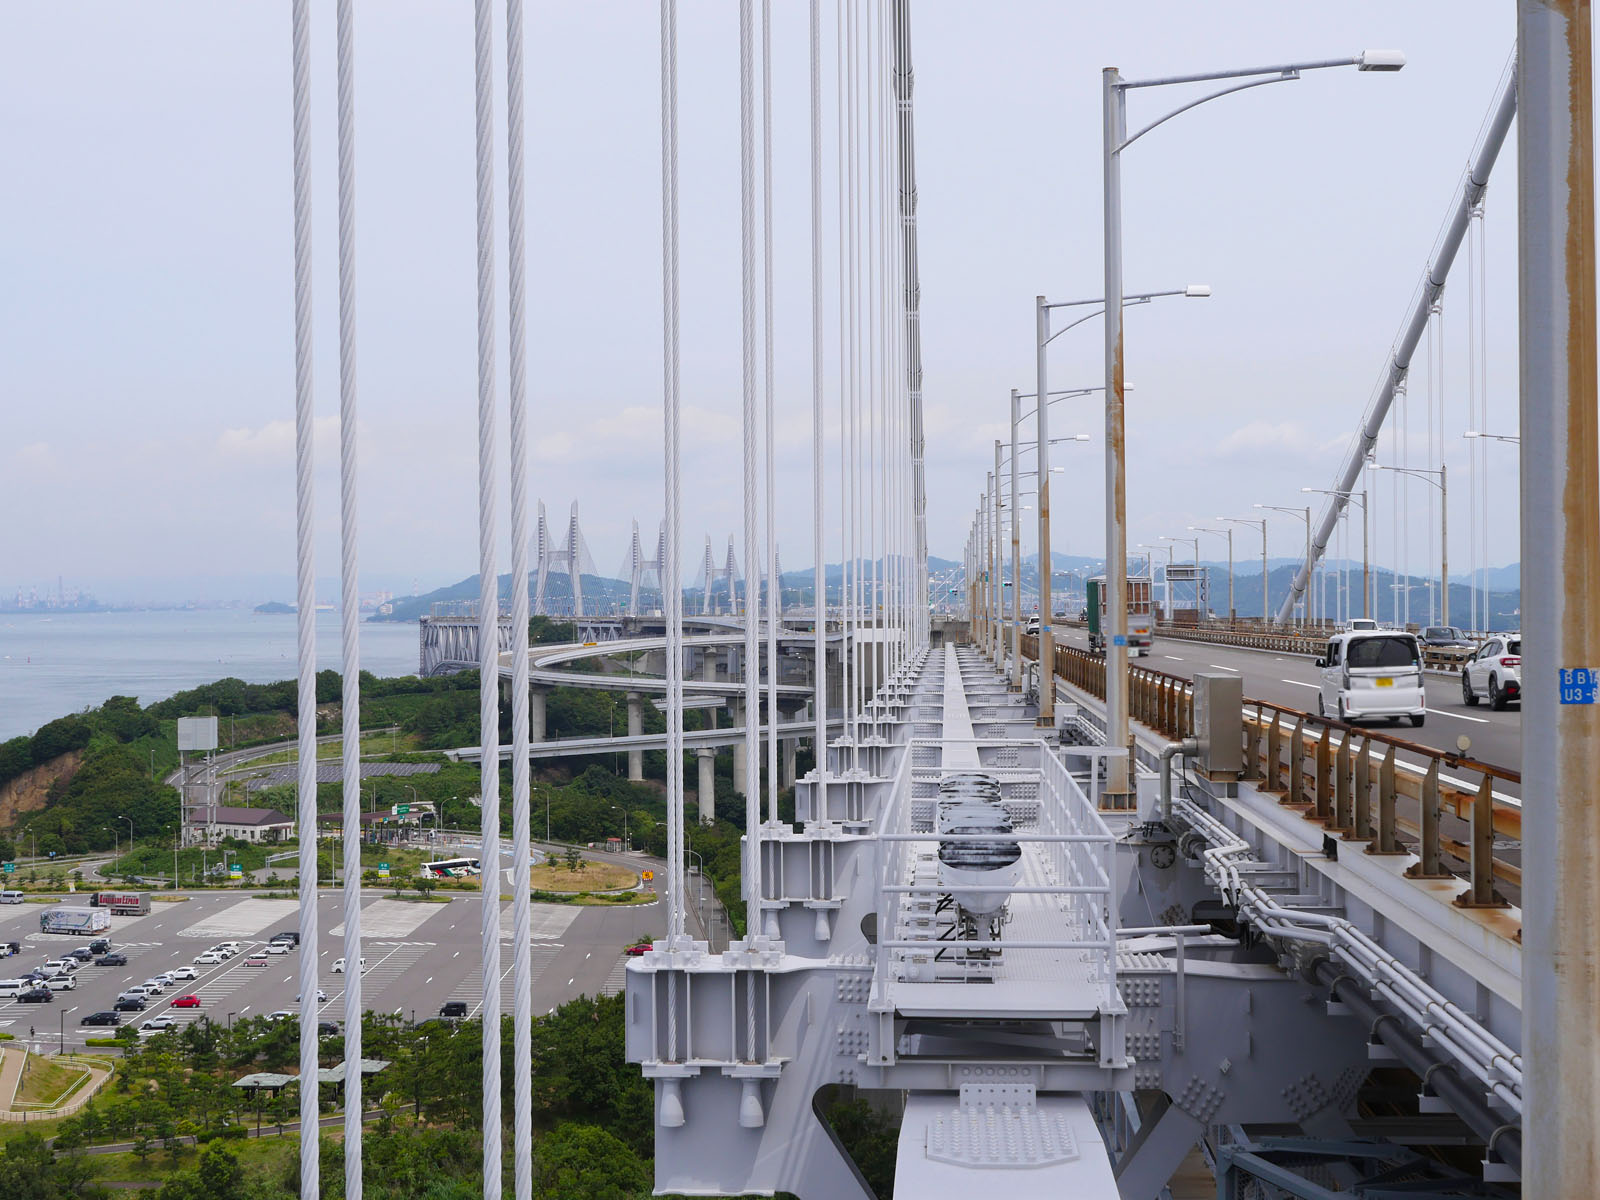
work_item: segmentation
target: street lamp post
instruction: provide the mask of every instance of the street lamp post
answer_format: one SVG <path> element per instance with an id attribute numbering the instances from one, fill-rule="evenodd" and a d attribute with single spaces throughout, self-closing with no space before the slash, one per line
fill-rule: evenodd
<path id="1" fill-rule="evenodd" d="M 1108 603 L 1114 636 L 1108 640 L 1106 709 L 1108 746 L 1121 747 L 1128 743 L 1128 718 L 1125 585 L 1126 563 L 1124 396 L 1125 369 L 1123 315 L 1121 165 L 1123 152 L 1140 137 L 1185 111 L 1230 93 L 1272 83 L 1298 79 L 1303 71 L 1339 66 L 1356 66 L 1362 70 L 1394 71 L 1404 66 L 1404 57 L 1397 52 L 1368 50 L 1351 58 L 1324 60 L 1130 81 L 1124 80 L 1115 66 L 1103 69 L 1104 287 L 1105 306 L 1106 542 Z M 1126 124 L 1126 99 L 1128 89 L 1228 80 L 1219 90 L 1184 103 L 1129 136 Z M 1107 791 L 1125 795 L 1128 785 L 1126 760 L 1112 758 Z"/>
<path id="2" fill-rule="evenodd" d="M 1165 549 L 1168 555 L 1168 567 L 1164 577 L 1165 587 L 1165 619 L 1170 622 L 1172 607 L 1172 582 L 1170 577 L 1173 560 L 1173 547 L 1171 543 L 1164 547 L 1149 544 L 1139 543 L 1138 548 L 1154 551 Z M 1152 569 L 1152 590 L 1153 588 L 1153 567 Z"/>
<path id="3" fill-rule="evenodd" d="M 1267 519 L 1234 518 L 1220 517 L 1220 521 L 1230 524 L 1246 524 L 1260 529 L 1262 540 L 1262 615 L 1263 628 L 1270 618 L 1268 557 L 1267 544 Z"/>
<path id="4" fill-rule="evenodd" d="M 1190 526 L 1191 530 L 1213 534 L 1226 537 L 1228 542 L 1228 618 L 1231 623 L 1235 618 L 1234 591 L 1234 569 L 1232 529 L 1217 529 Z"/>
<path id="5" fill-rule="evenodd" d="M 1210 295 L 1209 285 L 1193 285 L 1180 289 L 1123 295 L 1119 273 L 1115 303 L 1108 306 L 1104 298 L 1052 303 L 1043 296 L 1036 296 L 1036 383 L 1037 441 L 1040 448 L 1038 466 L 1040 481 L 1038 504 L 1039 558 L 1041 623 L 1040 628 L 1041 691 L 1039 725 L 1047 727 L 1054 724 L 1053 639 L 1050 588 L 1051 574 L 1048 436 L 1048 401 L 1051 395 L 1048 387 L 1047 346 L 1056 337 L 1106 311 L 1114 310 L 1120 339 L 1123 305 L 1148 302 L 1167 296 L 1205 297 Z M 1107 580 L 1116 587 L 1109 597 L 1117 601 L 1120 611 L 1112 615 L 1124 644 L 1118 662 L 1125 672 L 1126 615 L 1122 580 Z M 1099 309 L 1068 323 L 1053 334 L 1050 330 L 1051 309 L 1100 305 Z M 1125 745 L 1127 740 L 1125 680 L 1118 680 L 1115 689 L 1122 703 L 1121 739 L 1112 744 Z M 1125 793 L 1126 766 L 1123 759 L 1111 759 L 1113 772 L 1120 770 Z M 1125 571 L 1125 554 L 1119 553 L 1116 565 Z M 1120 372 L 1115 386 L 1123 388 Z M 1113 386 L 1108 378 L 1106 388 Z"/>
<path id="6" fill-rule="evenodd" d="M 1311 531 L 1311 507 L 1297 508 L 1285 507 L 1256 503 L 1254 508 L 1273 511 L 1288 515 L 1302 517 L 1305 523 L 1305 547 L 1306 561 L 1310 563 Z M 1302 603 L 1302 626 L 1316 617 L 1312 605 L 1313 594 L 1308 585 L 1305 598 Z"/>
<path id="7" fill-rule="evenodd" d="M 1438 469 L 1418 468 L 1407 468 L 1371 463 L 1373 469 L 1390 471 L 1419 478 L 1438 488 L 1441 493 L 1441 588 L 1442 592 L 1441 623 L 1449 626 L 1448 559 L 1448 504 L 1447 465 L 1442 463 Z"/>
<path id="8" fill-rule="evenodd" d="M 1169 542 L 1169 557 L 1168 590 L 1169 609 L 1168 620 L 1172 621 L 1172 585 L 1170 577 L 1170 563 L 1172 556 L 1171 547 L 1178 543 L 1193 544 L 1195 555 L 1195 565 L 1198 572 L 1198 537 L 1192 539 L 1185 537 L 1175 537 L 1168 535 L 1159 535 L 1158 540 Z M 1199 602 L 1198 591 L 1197 589 L 1196 600 L 1197 607 Z M 1109 589 L 1109 567 L 1108 569 L 1108 591 Z"/>
<path id="9" fill-rule="evenodd" d="M 130 836 L 129 840 L 130 848 L 130 855 L 132 852 L 132 848 L 134 840 L 134 826 L 132 818 L 119 815 L 116 820 L 125 820 L 129 823 L 130 831 Z"/>
<path id="10" fill-rule="evenodd" d="M 1370 589 L 1370 570 L 1368 529 L 1369 523 L 1367 493 L 1365 489 L 1358 492 L 1340 492 L 1331 490 L 1302 487 L 1302 492 L 1339 497 L 1349 500 L 1358 500 L 1362 511 L 1362 541 L 1363 563 L 1362 579 L 1363 589 L 1363 618 L 1370 617 L 1369 605 Z"/>

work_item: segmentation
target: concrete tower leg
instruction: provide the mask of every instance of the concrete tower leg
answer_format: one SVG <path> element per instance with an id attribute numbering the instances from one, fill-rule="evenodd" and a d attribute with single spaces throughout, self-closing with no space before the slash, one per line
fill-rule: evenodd
<path id="1" fill-rule="evenodd" d="M 793 787 L 795 782 L 798 742 L 794 739 L 789 739 L 780 742 L 780 754 L 779 787 L 784 788 Z"/>
<path id="2" fill-rule="evenodd" d="M 534 742 L 546 741 L 546 701 L 551 688 L 543 685 L 531 685 L 530 689 L 529 702 L 529 739 Z"/>
<path id="3" fill-rule="evenodd" d="M 714 797 L 715 764 L 716 750 L 708 748 L 696 750 L 698 762 L 698 817 L 701 824 L 712 824 L 715 818 Z"/>
<path id="4" fill-rule="evenodd" d="M 640 693 L 630 691 L 627 695 L 628 717 L 628 733 L 632 738 L 642 735 L 642 699 Z M 635 748 L 628 752 L 628 780 L 634 782 L 643 781 L 643 750 Z"/>
<path id="5" fill-rule="evenodd" d="M 736 793 L 743 796 L 747 793 L 747 759 L 745 743 L 741 740 L 733 745 L 733 786 Z M 742 701 L 734 701 L 730 703 L 732 728 L 742 728 L 745 717 Z"/>

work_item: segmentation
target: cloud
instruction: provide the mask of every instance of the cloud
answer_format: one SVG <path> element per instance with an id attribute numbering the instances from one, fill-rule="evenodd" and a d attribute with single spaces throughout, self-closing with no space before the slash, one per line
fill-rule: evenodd
<path id="1" fill-rule="evenodd" d="M 1213 453 L 1220 457 L 1239 457 L 1264 453 L 1288 452 L 1305 453 L 1320 448 L 1308 430 L 1297 422 L 1274 422 L 1254 421 L 1239 427 L 1218 442 Z"/>
<path id="2" fill-rule="evenodd" d="M 215 449 L 220 456 L 257 462 L 292 458 L 295 444 L 295 422 L 281 419 L 268 422 L 258 427 L 239 427 L 226 429 L 216 438 Z M 313 427 L 315 451 L 318 457 L 336 451 L 340 419 L 336 414 L 315 418 Z"/>
<path id="3" fill-rule="evenodd" d="M 58 465 L 58 460 L 49 442 L 40 441 L 25 445 L 17 449 L 11 456 L 12 469 L 20 474 L 35 471 L 54 471 Z"/>

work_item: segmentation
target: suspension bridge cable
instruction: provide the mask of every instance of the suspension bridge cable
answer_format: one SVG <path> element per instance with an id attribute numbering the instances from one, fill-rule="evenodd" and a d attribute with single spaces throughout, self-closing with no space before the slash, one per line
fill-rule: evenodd
<path id="1" fill-rule="evenodd" d="M 347 973 L 344 1001 L 345 1039 L 345 1091 L 344 1152 L 345 1195 L 350 1200 L 362 1200 L 362 1078 L 360 1070 L 362 1041 L 361 912 L 361 794 L 357 484 L 356 294 L 354 209 L 353 50 L 353 0 L 338 0 L 336 7 L 337 78 L 338 270 L 341 522 L 342 743 L 342 796 L 344 957 L 358 968 Z M 300 990 L 302 1035 L 315 1027 L 316 991 L 314 986 Z"/>
<path id="2" fill-rule="evenodd" d="M 493 8 L 491 0 L 475 0 L 474 15 L 478 442 L 479 606 L 481 861 L 483 867 L 480 936 L 482 1043 L 483 1192 L 486 1200 L 499 1200 L 502 1189 L 501 1119 L 499 855 L 499 754 L 498 583 L 496 567 L 497 431 L 495 404 L 495 314 L 492 54 Z"/>
<path id="3" fill-rule="evenodd" d="M 767 586 L 766 609 L 767 637 L 767 775 L 768 817 L 775 824 L 778 820 L 778 627 L 780 612 L 781 586 L 777 570 L 775 452 L 773 265 L 772 107 L 771 0 L 762 0 L 762 193 L 764 354 L 764 411 L 765 529 Z"/>
<path id="4" fill-rule="evenodd" d="M 515 1200 L 532 1200 L 531 992 L 531 886 L 529 714 L 528 509 L 527 448 L 524 72 L 524 0 L 506 0 L 507 71 L 508 391 L 510 450 L 512 676 L 513 1000 L 513 1184 Z M 572 567 L 574 578 L 580 573 L 575 559 Z"/>
<path id="5" fill-rule="evenodd" d="M 665 947 L 674 954 L 683 944 L 685 919 L 683 755 L 683 682 L 681 546 L 681 460 L 679 394 L 678 164 L 677 139 L 676 0 L 660 0 L 660 39 L 662 214 L 664 487 L 666 519 L 663 571 L 666 642 L 668 873 L 668 923 Z M 667 970 L 667 1061 L 678 1061 L 677 972 Z"/>
<path id="6" fill-rule="evenodd" d="M 821 183 L 822 121 L 820 0 L 809 0 L 810 167 L 811 335 L 813 535 L 814 547 L 813 593 L 814 716 L 815 722 L 814 742 L 818 813 L 825 816 L 827 780 L 827 688 L 826 633 L 827 600 L 824 527 L 825 523 L 823 376 L 824 364 Z"/>
<path id="7" fill-rule="evenodd" d="M 299 1058 L 302 1078 L 312 1079 L 318 1068 L 318 1040 L 314 1024 L 317 953 L 317 869 L 315 571 L 314 540 L 314 396 L 312 338 L 312 255 L 309 0 L 293 0 L 291 11 L 292 37 L 293 212 L 297 598 L 298 697 L 297 714 L 298 765 L 297 808 L 299 838 L 299 902 L 301 1013 Z M 300 1155 L 302 1200 L 318 1200 L 320 1162 L 318 1089 L 302 1087 L 300 1101 L 302 1128 Z"/>
<path id="8" fill-rule="evenodd" d="M 854 743 L 853 706 L 853 648 L 848 591 L 851 576 L 849 524 L 850 487 L 848 420 L 851 342 L 849 294 L 849 229 L 848 96 L 848 52 L 847 13 L 849 0 L 839 0 L 836 7 L 837 175 L 839 269 L 838 273 L 840 341 L 839 358 L 840 387 L 839 391 L 840 531 L 841 569 L 839 598 L 841 638 L 841 697 L 846 740 Z"/>
<path id="9" fill-rule="evenodd" d="M 760 691 L 759 603 L 752 600 L 752 579 L 759 595 L 760 561 L 756 527 L 758 468 L 756 443 L 759 419 L 756 384 L 755 206 L 753 41 L 754 0 L 739 0 L 740 97 L 741 303 L 743 526 L 746 575 L 742 616 L 744 629 L 743 696 L 746 826 L 744 884 L 748 938 L 757 936 L 761 930 L 759 833 L 761 800 Z M 754 1047 L 754 991 L 749 992 L 748 1032 L 752 1054 Z"/>

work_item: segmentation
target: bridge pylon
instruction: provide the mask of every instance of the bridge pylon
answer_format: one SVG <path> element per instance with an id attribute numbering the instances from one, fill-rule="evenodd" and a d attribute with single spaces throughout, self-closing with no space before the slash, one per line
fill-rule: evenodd
<path id="1" fill-rule="evenodd" d="M 572 597 L 572 616 L 583 616 L 582 576 L 586 568 L 590 574 L 597 574 L 581 534 L 577 500 L 572 502 L 566 536 L 559 548 L 554 546 L 549 532 L 544 501 L 538 502 L 538 515 L 534 549 L 537 567 L 533 612 L 537 615 L 549 615 L 547 604 L 547 581 L 552 570 L 568 576 Z"/>

